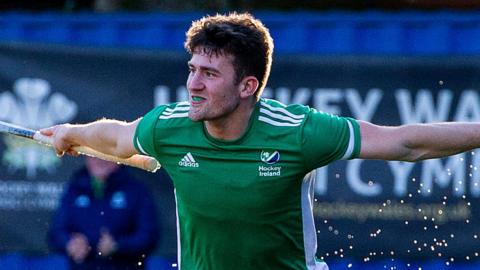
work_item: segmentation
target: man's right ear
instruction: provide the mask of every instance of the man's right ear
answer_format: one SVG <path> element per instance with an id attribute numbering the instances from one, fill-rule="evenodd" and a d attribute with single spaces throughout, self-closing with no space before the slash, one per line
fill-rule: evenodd
<path id="1" fill-rule="evenodd" d="M 243 98 L 247 98 L 251 96 L 254 96 L 258 88 L 259 84 L 259 82 L 257 78 L 253 76 L 246 76 L 239 85 L 240 87 L 240 97 Z"/>

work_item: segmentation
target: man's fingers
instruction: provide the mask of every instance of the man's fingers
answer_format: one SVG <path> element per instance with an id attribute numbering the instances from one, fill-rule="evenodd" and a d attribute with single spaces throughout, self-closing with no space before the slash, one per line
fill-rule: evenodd
<path id="1" fill-rule="evenodd" d="M 40 134 L 45 136 L 52 137 L 52 139 L 55 134 L 55 130 L 57 129 L 57 126 L 53 126 L 53 127 L 44 128 L 39 130 Z M 54 147 L 57 157 L 61 157 L 65 154 L 66 150 L 62 149 L 62 147 L 57 147 L 59 146 L 54 143 L 56 142 L 53 142 L 52 145 Z"/>
<path id="2" fill-rule="evenodd" d="M 72 156 L 76 156 L 75 157 L 80 155 L 79 153 L 71 148 L 67 150 L 66 153 Z"/>
<path id="3" fill-rule="evenodd" d="M 58 158 L 60 158 L 64 156 L 65 152 L 63 151 L 57 151 L 56 149 L 56 154 Z"/>
<path id="4" fill-rule="evenodd" d="M 72 149 L 73 145 L 72 145 L 67 141 L 62 136 L 64 132 L 67 125 L 57 125 L 52 127 L 44 128 L 39 130 L 40 134 L 53 138 L 51 143 L 53 147 L 55 150 L 57 157 L 62 157 L 66 154 L 68 154 L 73 156 L 77 156 L 80 154 L 76 151 Z"/>
<path id="5" fill-rule="evenodd" d="M 39 130 L 39 132 L 43 135 L 48 136 L 52 136 L 54 133 L 54 128 L 56 127 L 51 127 L 47 128 L 44 128 Z"/>

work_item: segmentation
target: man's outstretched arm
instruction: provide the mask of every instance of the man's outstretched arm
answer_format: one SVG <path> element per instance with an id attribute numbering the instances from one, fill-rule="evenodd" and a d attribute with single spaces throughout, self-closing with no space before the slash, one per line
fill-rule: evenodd
<path id="1" fill-rule="evenodd" d="M 359 121 L 361 136 L 361 148 L 359 158 L 370 159 L 391 160 L 412 161 L 416 161 L 433 158 L 438 158 L 456 154 L 480 147 L 480 123 L 449 122 L 439 123 L 417 124 L 411 124 L 393 127 L 379 126 L 363 121 Z"/>
<path id="2" fill-rule="evenodd" d="M 135 131 L 140 119 L 130 122 L 119 121 L 117 120 L 102 119 L 88 124 L 75 124 L 77 125 L 67 124 L 59 125 L 40 130 L 42 134 L 48 136 L 52 136 L 54 140 L 53 145 L 57 154 L 62 155 L 68 153 L 74 155 L 78 154 L 71 148 L 77 146 L 86 146 L 98 151 L 106 154 L 123 158 L 127 158 L 138 153 L 133 144 L 133 139 Z"/>

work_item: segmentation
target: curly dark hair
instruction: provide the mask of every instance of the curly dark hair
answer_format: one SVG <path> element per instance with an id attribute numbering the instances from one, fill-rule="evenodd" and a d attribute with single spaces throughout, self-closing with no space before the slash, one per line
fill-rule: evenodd
<path id="1" fill-rule="evenodd" d="M 186 34 L 185 48 L 190 54 L 194 53 L 196 49 L 202 48 L 205 54 L 227 54 L 232 55 L 234 59 L 232 64 L 236 73 L 235 78 L 236 85 L 246 76 L 253 76 L 258 79 L 259 85 L 255 95 L 258 100 L 262 93 L 268 79 L 271 67 L 273 48 L 273 41 L 268 30 L 263 23 L 248 13 L 233 13 L 226 15 L 207 16 L 193 22 Z"/>

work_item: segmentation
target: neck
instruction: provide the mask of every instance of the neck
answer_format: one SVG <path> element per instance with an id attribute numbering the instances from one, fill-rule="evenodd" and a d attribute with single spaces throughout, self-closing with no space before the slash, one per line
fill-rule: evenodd
<path id="1" fill-rule="evenodd" d="M 228 140 L 234 140 L 239 138 L 243 135 L 247 128 L 249 124 L 250 118 L 254 110 L 256 102 L 241 102 L 237 108 L 232 112 L 226 116 L 218 119 L 211 120 L 205 121 L 205 126 L 209 134 L 213 137 L 217 139 Z"/>

